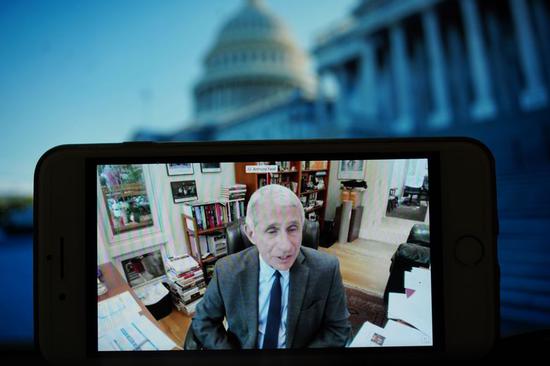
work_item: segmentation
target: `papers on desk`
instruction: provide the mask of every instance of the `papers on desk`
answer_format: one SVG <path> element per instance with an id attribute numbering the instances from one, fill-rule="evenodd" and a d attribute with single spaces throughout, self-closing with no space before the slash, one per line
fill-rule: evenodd
<path id="1" fill-rule="evenodd" d="M 156 282 L 158 283 L 143 286 L 134 290 L 139 299 L 145 304 L 143 305 L 149 306 L 157 303 L 164 297 L 169 294 L 169 290 L 160 282 Z"/>
<path id="2" fill-rule="evenodd" d="M 431 287 L 431 274 L 428 269 L 414 268 L 409 272 L 405 272 L 404 282 L 404 286 L 406 290 L 406 294 L 396 293 L 389 293 L 388 302 L 388 312 L 387 317 L 390 319 L 398 319 L 410 324 L 426 335 L 432 338 L 432 310 Z"/>
<path id="3" fill-rule="evenodd" d="M 411 327 L 389 319 L 384 328 L 379 327 L 367 321 L 363 325 L 349 346 L 350 347 L 394 347 L 431 345 L 431 338 L 415 329 Z"/>
<path id="4" fill-rule="evenodd" d="M 141 308 L 129 292 L 125 292 L 121 294 L 98 303 L 98 351 L 121 351 L 144 350 L 170 350 L 177 348 L 176 344 L 153 323 L 145 316 L 140 314 Z"/>
<path id="5" fill-rule="evenodd" d="M 431 273 L 428 269 L 414 268 L 409 272 L 405 272 L 404 283 L 405 293 L 389 293 L 387 314 L 388 320 L 383 329 L 369 322 L 365 322 L 351 343 L 348 347 L 375 347 L 398 346 L 428 346 L 433 344 L 432 326 Z"/>
<path id="6" fill-rule="evenodd" d="M 160 350 L 172 350 L 178 346 L 160 330 L 145 316 L 138 314 L 132 314 L 125 322 L 102 334 L 98 334 L 98 351 L 137 351 Z"/>
<path id="7" fill-rule="evenodd" d="M 120 294 L 99 302 L 98 305 L 98 318 L 101 319 L 111 317 L 119 313 L 124 312 L 135 312 L 139 313 L 141 309 L 139 305 L 134 298 L 128 291 L 127 291 Z"/>

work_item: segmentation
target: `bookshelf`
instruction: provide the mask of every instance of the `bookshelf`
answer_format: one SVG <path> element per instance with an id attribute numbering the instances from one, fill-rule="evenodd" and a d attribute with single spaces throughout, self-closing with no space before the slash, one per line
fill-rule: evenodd
<path id="1" fill-rule="evenodd" d="M 193 215 L 182 214 L 182 219 L 188 252 L 199 264 L 203 271 L 207 284 L 212 276 L 208 269 L 209 266 L 214 264 L 217 260 L 226 254 L 215 256 L 212 254 L 205 258 L 203 258 L 203 251 L 201 248 L 201 236 L 225 233 L 225 225 L 222 225 L 207 229 L 199 229 L 197 221 Z M 188 220 L 191 220 L 192 224 L 192 229 L 188 224 Z"/>
<path id="2" fill-rule="evenodd" d="M 259 165 L 258 162 L 243 162 L 235 163 L 235 180 L 237 184 L 246 184 L 245 206 L 253 192 L 267 184 L 281 184 L 288 187 L 299 197 L 302 202 L 307 220 L 310 213 L 315 213 L 322 229 L 324 225 L 324 220 L 327 204 L 329 181 L 330 161 L 294 161 L 278 162 L 273 161 L 269 162 L 260 162 L 264 165 L 277 165 L 277 173 L 246 173 L 246 166 Z M 323 181 L 322 188 L 318 188 L 320 179 Z"/>
<path id="3" fill-rule="evenodd" d="M 213 266 L 219 258 L 227 255 L 226 229 L 227 225 L 245 215 L 244 197 L 246 192 L 246 187 L 234 184 L 229 186 L 222 187 L 219 200 L 213 201 L 195 201 L 186 203 L 182 215 L 182 221 L 188 252 L 199 264 L 203 271 L 207 284 L 211 277 Z M 207 257 L 203 257 L 207 252 L 211 253 Z"/>

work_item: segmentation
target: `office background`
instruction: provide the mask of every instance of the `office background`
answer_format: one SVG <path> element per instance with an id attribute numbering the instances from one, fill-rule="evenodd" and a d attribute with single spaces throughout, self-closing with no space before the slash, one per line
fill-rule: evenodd
<path id="1" fill-rule="evenodd" d="M 112 2 L 29 1 L 25 3 L 5 2 L 0 5 L 0 51 L 4 56 L 0 61 L 0 144 L 2 151 L 0 158 L 0 277 L 3 282 L 0 306 L 0 344 L 5 347 L 31 347 L 33 336 L 32 290 L 32 211 L 30 207 L 34 166 L 42 153 L 56 144 L 134 140 L 172 141 L 293 138 L 469 135 L 484 142 L 496 157 L 500 230 L 498 254 L 501 266 L 501 333 L 505 337 L 550 327 L 550 262 L 548 236 L 550 198 L 545 193 L 550 181 L 550 44 L 550 6 L 544 0 L 369 0 L 327 1 L 221 0 L 196 3 L 181 1 L 118 1 Z"/>

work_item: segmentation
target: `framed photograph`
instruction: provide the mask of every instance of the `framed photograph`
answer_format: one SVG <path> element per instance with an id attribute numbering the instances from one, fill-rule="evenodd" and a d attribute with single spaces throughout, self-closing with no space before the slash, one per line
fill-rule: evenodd
<path id="1" fill-rule="evenodd" d="M 174 203 L 178 203 L 190 201 L 197 200 L 197 192 L 196 183 L 195 179 L 190 181 L 179 181 L 171 182 L 171 186 Z"/>
<path id="2" fill-rule="evenodd" d="M 338 169 L 338 179 L 342 180 L 347 179 L 364 179 L 365 167 L 365 160 L 341 160 Z"/>
<path id="3" fill-rule="evenodd" d="M 154 225 L 153 217 L 145 182 L 143 165 L 98 165 L 97 170 L 100 184 L 104 199 L 111 228 L 113 235 L 116 235 L 135 230 L 137 230 Z"/>
<path id="4" fill-rule="evenodd" d="M 166 164 L 167 172 L 168 176 L 174 176 L 192 174 L 194 173 L 193 164 L 191 163 L 183 163 L 181 164 Z"/>
<path id="5" fill-rule="evenodd" d="M 221 168 L 220 163 L 201 163 L 201 171 L 204 173 L 210 173 L 217 172 L 221 172 Z"/>

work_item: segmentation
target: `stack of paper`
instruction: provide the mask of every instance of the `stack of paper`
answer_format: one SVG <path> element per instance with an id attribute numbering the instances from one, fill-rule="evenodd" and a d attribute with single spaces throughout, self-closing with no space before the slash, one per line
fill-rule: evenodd
<path id="1" fill-rule="evenodd" d="M 160 282 L 156 282 L 158 283 L 146 285 L 138 288 L 134 290 L 139 299 L 143 302 L 145 306 L 149 306 L 157 303 L 169 293 L 168 289 Z"/>
<path id="2" fill-rule="evenodd" d="M 387 324 L 382 328 L 366 321 L 348 347 L 373 347 L 396 346 L 428 346 L 433 344 L 432 321 L 431 280 L 431 271 L 421 268 L 414 268 L 409 272 L 405 272 L 404 283 L 405 293 L 389 293 L 388 303 Z"/>
<path id="3" fill-rule="evenodd" d="M 431 288 L 431 274 L 429 270 L 420 268 L 414 268 L 409 272 L 405 272 L 404 285 L 406 292 L 405 294 L 397 293 L 389 293 L 388 304 L 388 318 L 401 320 L 413 326 L 423 333 L 432 338 L 432 311 Z"/>
<path id="4" fill-rule="evenodd" d="M 431 345 L 431 341 L 430 337 L 411 327 L 392 320 L 389 320 L 384 328 L 379 327 L 367 321 L 363 325 L 353 340 L 349 347 L 394 347 Z"/>
<path id="5" fill-rule="evenodd" d="M 175 343 L 165 334 L 150 320 L 145 316 L 139 313 L 141 309 L 137 302 L 129 292 L 124 293 L 105 300 L 98 303 L 98 351 L 122 351 L 145 350 L 171 350 L 177 347 Z"/>
<path id="6" fill-rule="evenodd" d="M 198 269 L 199 265 L 197 261 L 192 257 L 188 255 L 183 256 L 174 258 L 169 258 L 168 265 L 169 269 L 171 269 L 177 274 L 187 272 L 191 270 Z"/>

